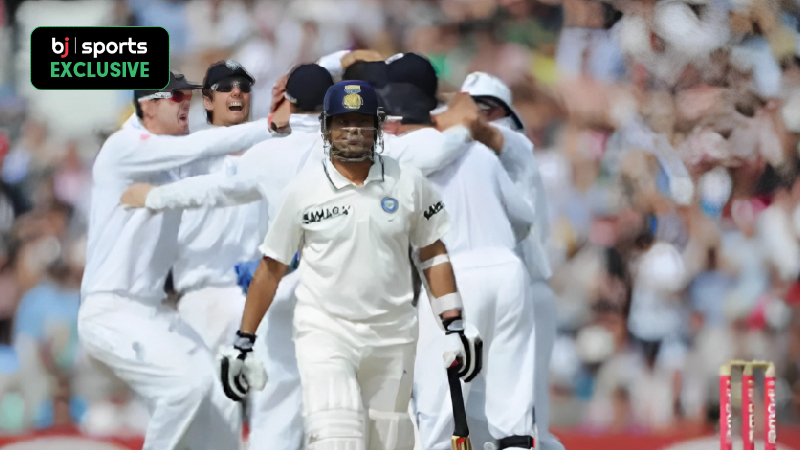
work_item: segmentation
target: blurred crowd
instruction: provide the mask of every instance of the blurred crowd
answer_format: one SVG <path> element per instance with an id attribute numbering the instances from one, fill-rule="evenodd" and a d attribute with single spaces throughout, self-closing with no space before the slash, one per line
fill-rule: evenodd
<path id="1" fill-rule="evenodd" d="M 25 68 L 27 32 L 40 25 L 160 25 L 169 31 L 173 69 L 198 82 L 209 64 L 228 57 L 240 61 L 255 78 L 252 119 L 268 116 L 273 83 L 293 66 L 342 49 L 372 48 L 385 57 L 404 50 L 427 55 L 439 73 L 442 101 L 459 87 L 468 73 L 479 70 L 495 74 L 511 87 L 516 108 L 526 125 L 549 193 L 551 230 L 550 256 L 556 271 L 551 282 L 558 299 L 558 336 L 551 366 L 553 424 L 602 432 L 666 431 L 714 425 L 718 397 L 718 366 L 734 358 L 774 361 L 778 371 L 778 421 L 800 421 L 800 167 L 797 148 L 800 129 L 800 5 L 790 0 L 458 0 L 66 1 L 6 1 L 0 5 L 0 413 L 0 434 L 70 424 L 93 434 L 139 433 L 146 423 L 146 411 L 108 371 L 84 357 L 77 339 L 78 294 L 84 260 L 91 163 L 103 140 L 132 113 L 131 93 L 72 92 L 68 101 L 31 89 Z M 189 119 L 192 132 L 207 127 L 198 95 Z"/>

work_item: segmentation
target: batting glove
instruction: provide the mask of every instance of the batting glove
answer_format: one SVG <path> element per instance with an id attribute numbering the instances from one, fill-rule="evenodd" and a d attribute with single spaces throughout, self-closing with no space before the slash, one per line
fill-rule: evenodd
<path id="1" fill-rule="evenodd" d="M 459 376 L 468 382 L 475 378 L 480 372 L 482 368 L 482 355 L 483 343 L 478 331 L 473 325 L 464 322 L 460 317 L 456 319 L 445 319 L 443 323 L 445 329 L 444 362 L 445 368 L 449 368 L 454 365 L 459 365 Z"/>
<path id="2" fill-rule="evenodd" d="M 221 350 L 218 356 L 220 375 L 225 395 L 235 401 L 243 401 L 250 389 L 262 390 L 266 384 L 267 376 L 263 363 L 251 353 L 256 339 L 256 335 L 239 331 L 233 346 Z"/>

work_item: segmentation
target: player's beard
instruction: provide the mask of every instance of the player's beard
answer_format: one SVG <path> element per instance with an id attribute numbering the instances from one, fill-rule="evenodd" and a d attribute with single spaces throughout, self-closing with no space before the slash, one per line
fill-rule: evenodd
<path id="1" fill-rule="evenodd" d="M 374 156 L 374 133 L 371 128 L 369 131 L 352 132 L 342 131 L 341 130 L 337 140 L 332 135 L 330 141 L 331 149 L 330 153 L 332 158 L 336 158 L 341 161 L 352 162 L 357 162 L 369 160 L 373 160 Z"/>

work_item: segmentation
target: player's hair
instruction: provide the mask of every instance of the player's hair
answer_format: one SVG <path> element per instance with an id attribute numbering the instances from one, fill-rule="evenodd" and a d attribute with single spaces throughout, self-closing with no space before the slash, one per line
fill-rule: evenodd
<path id="1" fill-rule="evenodd" d="M 202 96 L 208 98 L 213 101 L 213 90 L 205 88 L 204 88 L 200 91 L 202 92 Z M 205 109 L 206 114 L 206 118 L 208 125 L 212 124 L 213 120 L 213 111 L 211 110 Z"/>
<path id="2" fill-rule="evenodd" d="M 145 117 L 143 117 L 143 112 L 140 101 L 134 100 L 135 113 L 137 117 L 141 120 Z M 159 98 L 155 98 L 157 99 L 151 99 L 151 101 L 157 101 L 162 100 Z"/>
<path id="3" fill-rule="evenodd" d="M 143 110 L 142 110 L 140 102 L 138 102 L 135 98 L 134 100 L 135 114 L 140 120 L 143 119 Z"/>

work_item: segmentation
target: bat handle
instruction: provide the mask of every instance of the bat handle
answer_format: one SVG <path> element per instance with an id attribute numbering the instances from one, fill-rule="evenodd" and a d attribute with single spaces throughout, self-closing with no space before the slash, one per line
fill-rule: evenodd
<path id="1" fill-rule="evenodd" d="M 457 366 L 451 367 L 447 371 L 453 411 L 453 415 L 455 423 L 455 429 L 453 435 L 453 439 L 459 438 L 468 441 L 469 431 L 468 427 L 464 400 L 462 391 L 460 378 L 458 374 L 459 370 Z M 456 447 L 456 441 L 452 440 L 453 450 L 462 450 Z"/>

